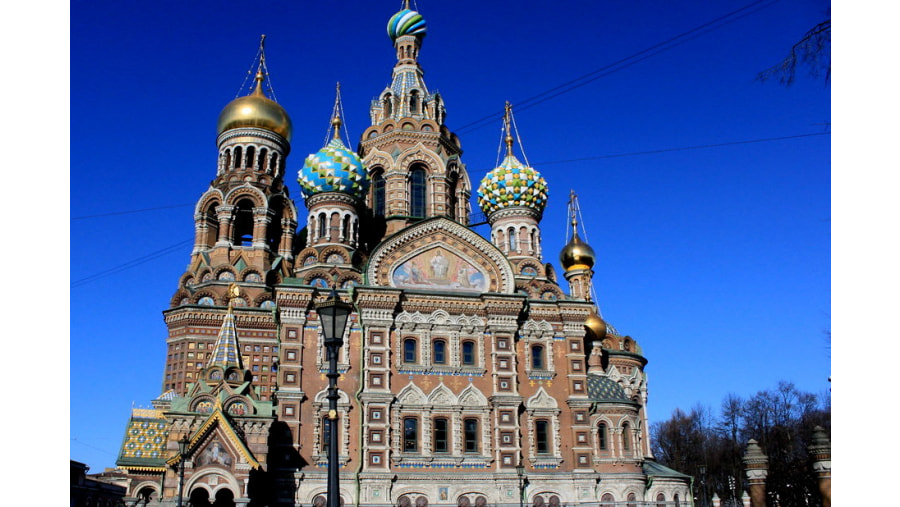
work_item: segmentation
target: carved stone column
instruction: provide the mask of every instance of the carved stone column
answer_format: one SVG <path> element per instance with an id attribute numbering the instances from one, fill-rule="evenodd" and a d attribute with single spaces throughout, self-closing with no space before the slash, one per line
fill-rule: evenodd
<path id="1" fill-rule="evenodd" d="M 831 479 L 831 457 L 830 442 L 825 431 L 822 427 L 817 426 L 814 430 L 812 443 L 807 448 L 809 453 L 813 460 L 813 470 L 817 476 L 820 493 L 822 497 L 822 503 L 823 507 L 831 507 L 831 491 L 830 487 Z"/>
<path id="2" fill-rule="evenodd" d="M 750 507 L 766 507 L 766 479 L 768 471 L 768 459 L 756 441 L 752 439 L 748 443 L 746 451 L 743 457 L 743 462 L 745 466 L 745 472 L 748 479 L 749 486 L 750 502 Z"/>

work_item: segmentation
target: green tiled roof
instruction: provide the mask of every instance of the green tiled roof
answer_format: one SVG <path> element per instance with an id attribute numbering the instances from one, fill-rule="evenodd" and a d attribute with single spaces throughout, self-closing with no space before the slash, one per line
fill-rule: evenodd
<path id="1" fill-rule="evenodd" d="M 642 469 L 644 474 L 649 476 L 683 478 L 689 478 L 690 476 L 671 469 L 651 460 L 645 460 L 642 464 Z"/>
<path id="2" fill-rule="evenodd" d="M 168 424 L 161 411 L 149 409 L 134 409 L 127 427 L 126 432 L 117 462 L 121 466 L 164 466 L 166 455 L 166 445 L 168 433 Z"/>
<path id="3" fill-rule="evenodd" d="M 620 402 L 630 402 L 630 401 L 621 385 L 608 377 L 594 374 L 587 375 L 587 392 L 591 400 L 601 402 L 605 401 Z"/>

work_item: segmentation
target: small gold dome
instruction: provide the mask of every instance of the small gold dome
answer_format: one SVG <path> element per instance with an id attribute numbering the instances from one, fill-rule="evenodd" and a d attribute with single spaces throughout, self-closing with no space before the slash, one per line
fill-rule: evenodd
<path id="1" fill-rule="evenodd" d="M 607 326 L 604 320 L 594 311 L 593 311 L 584 322 L 584 326 L 588 329 L 588 338 L 601 341 L 606 337 L 607 331 Z"/>
<path id="2" fill-rule="evenodd" d="M 592 248 L 586 243 L 581 240 L 576 233 L 571 240 L 562 250 L 560 254 L 560 261 L 562 266 L 565 271 L 569 271 L 575 269 L 589 269 L 594 265 L 596 257 Z"/>
<path id="3" fill-rule="evenodd" d="M 263 75 L 259 71 L 256 77 L 256 89 L 249 95 L 238 98 L 226 105 L 219 116 L 217 126 L 217 135 L 231 129 L 245 127 L 261 128 L 278 134 L 290 141 L 292 130 L 291 120 L 284 109 L 276 102 L 266 97 L 262 90 Z"/>

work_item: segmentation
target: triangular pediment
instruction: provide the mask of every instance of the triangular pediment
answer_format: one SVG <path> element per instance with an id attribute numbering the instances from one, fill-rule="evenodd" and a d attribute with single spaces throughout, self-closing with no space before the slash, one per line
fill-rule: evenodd
<path id="1" fill-rule="evenodd" d="M 216 464 L 229 466 L 236 462 L 248 465 L 253 468 L 259 468 L 260 464 L 253 455 L 243 440 L 219 407 L 217 407 L 196 431 L 189 436 L 189 440 L 185 454 L 201 464 Z M 167 464 L 173 465 L 179 461 L 181 455 L 177 454 L 167 460 Z M 204 459 L 210 463 L 203 463 Z"/>
<path id="2" fill-rule="evenodd" d="M 445 218 L 433 218 L 408 227 L 382 242 L 372 253 L 366 272 L 367 284 L 405 289 L 436 290 L 475 293 L 513 293 L 515 289 L 513 268 L 500 250 L 483 237 L 458 223 Z"/>

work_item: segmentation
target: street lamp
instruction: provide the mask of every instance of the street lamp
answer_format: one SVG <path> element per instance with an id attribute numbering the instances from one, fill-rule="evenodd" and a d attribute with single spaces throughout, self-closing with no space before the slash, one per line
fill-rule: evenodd
<path id="1" fill-rule="evenodd" d="M 184 473 L 187 449 L 190 441 L 187 435 L 185 435 L 178 441 L 179 455 L 179 481 L 178 494 L 177 507 L 182 507 L 183 503 Z"/>
<path id="2" fill-rule="evenodd" d="M 525 467 L 521 464 L 515 467 L 519 482 L 519 501 L 520 507 L 524 507 L 524 493 L 525 477 L 524 475 Z"/>
<path id="3" fill-rule="evenodd" d="M 699 469 L 701 476 L 700 489 L 701 487 L 701 507 L 706 507 L 706 485 L 705 487 L 706 472 L 707 470 L 705 465 L 700 465 Z"/>
<path id="4" fill-rule="evenodd" d="M 328 416 L 329 442 L 328 440 L 327 492 L 326 507 L 339 507 L 339 474 L 337 424 L 337 402 L 338 398 L 337 385 L 338 374 L 337 369 L 337 359 L 338 353 L 343 344 L 343 335 L 352 307 L 348 304 L 342 302 L 333 286 L 329 299 L 317 305 L 317 312 L 322 326 L 324 337 L 324 344 L 328 361 L 328 371 L 327 375 L 329 382 L 327 397 L 329 404 Z"/>

